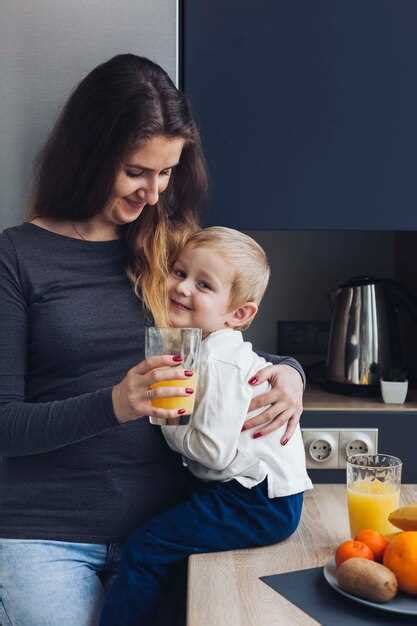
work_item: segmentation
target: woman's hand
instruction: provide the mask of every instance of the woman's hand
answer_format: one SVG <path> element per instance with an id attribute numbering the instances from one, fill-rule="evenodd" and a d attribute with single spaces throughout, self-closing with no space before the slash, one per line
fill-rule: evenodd
<path id="1" fill-rule="evenodd" d="M 271 404 L 266 410 L 244 423 L 244 430 L 265 424 L 265 427 L 259 429 L 253 436 L 255 438 L 265 435 L 287 424 L 286 430 L 280 441 L 282 445 L 286 444 L 293 434 L 298 423 L 303 410 L 302 400 L 303 394 L 303 382 L 301 376 L 293 367 L 283 364 L 266 366 L 256 374 L 249 382 L 255 386 L 268 380 L 272 388 L 267 393 L 261 394 L 252 399 L 249 408 L 249 412 Z"/>
<path id="2" fill-rule="evenodd" d="M 190 391 L 191 385 L 188 389 L 168 386 L 150 389 L 152 384 L 165 380 L 181 380 L 191 377 L 193 372 L 177 367 L 182 357 L 169 355 L 151 357 L 141 362 L 129 370 L 121 382 L 113 387 L 112 396 L 114 413 L 121 424 L 145 416 L 151 416 L 176 421 L 178 416 L 186 413 L 185 409 L 166 410 L 152 406 L 151 400 L 157 398 L 179 396 L 189 396 L 194 390 Z"/>

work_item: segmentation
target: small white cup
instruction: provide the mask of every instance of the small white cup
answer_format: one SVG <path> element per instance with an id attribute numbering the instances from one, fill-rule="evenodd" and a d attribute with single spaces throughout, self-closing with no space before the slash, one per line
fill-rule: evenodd
<path id="1" fill-rule="evenodd" d="M 404 381 L 387 381 L 380 379 L 381 392 L 384 403 L 391 404 L 404 404 L 407 395 L 408 389 L 408 380 Z"/>

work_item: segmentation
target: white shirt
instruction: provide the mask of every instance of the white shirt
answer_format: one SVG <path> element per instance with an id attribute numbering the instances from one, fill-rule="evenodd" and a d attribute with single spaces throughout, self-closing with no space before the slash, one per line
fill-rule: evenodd
<path id="1" fill-rule="evenodd" d="M 253 440 L 253 434 L 259 427 L 241 432 L 243 424 L 247 419 L 263 411 L 265 407 L 247 414 L 251 398 L 270 389 L 268 382 L 252 387 L 247 381 L 269 363 L 253 351 L 251 343 L 244 341 L 240 331 L 225 329 L 210 334 L 202 343 L 195 408 L 188 426 L 163 426 L 162 431 L 169 446 L 187 458 L 187 465 L 194 475 L 203 480 L 228 481 L 234 479 L 249 489 L 268 477 L 268 495 L 272 498 L 294 494 L 313 488 L 306 470 L 304 446 L 299 425 L 285 447 L 280 444 L 280 439 L 285 430 L 284 426 L 265 436 Z"/>

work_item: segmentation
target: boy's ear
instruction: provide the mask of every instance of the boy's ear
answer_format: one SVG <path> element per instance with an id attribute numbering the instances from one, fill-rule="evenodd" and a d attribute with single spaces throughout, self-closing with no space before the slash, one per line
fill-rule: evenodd
<path id="1" fill-rule="evenodd" d="M 245 326 L 251 322 L 256 315 L 258 310 L 258 305 L 254 302 L 247 302 L 230 313 L 230 315 L 226 321 L 226 325 L 232 328 L 236 328 L 240 327 Z"/>

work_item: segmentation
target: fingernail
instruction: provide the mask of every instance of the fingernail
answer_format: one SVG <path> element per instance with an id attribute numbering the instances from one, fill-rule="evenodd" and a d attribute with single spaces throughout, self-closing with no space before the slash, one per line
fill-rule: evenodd
<path id="1" fill-rule="evenodd" d="M 175 362 L 179 362 L 183 360 L 181 355 L 177 354 L 172 356 L 172 360 Z"/>
<path id="2" fill-rule="evenodd" d="M 241 433 L 242 432 L 246 430 L 246 426 L 244 424 L 241 429 Z"/>
<path id="3" fill-rule="evenodd" d="M 185 376 L 190 377 L 194 374 L 192 373 L 194 372 L 187 370 L 185 371 L 184 372 Z"/>
<path id="4" fill-rule="evenodd" d="M 193 389 L 189 388 L 186 388 L 185 390 L 187 394 L 191 394 L 193 393 Z"/>
<path id="5" fill-rule="evenodd" d="M 178 414 L 182 415 L 187 411 L 184 409 L 179 409 L 178 412 Z"/>
<path id="6" fill-rule="evenodd" d="M 288 443 L 288 439 L 286 439 L 288 438 L 284 439 L 281 443 L 282 446 L 286 445 Z"/>
<path id="7" fill-rule="evenodd" d="M 251 384 L 256 384 L 258 381 L 257 377 L 255 376 L 253 377 L 248 381 L 250 385 Z"/>
<path id="8" fill-rule="evenodd" d="M 254 434 L 253 437 L 255 439 L 261 437 L 262 437 L 262 433 L 260 432 L 258 432 Z"/>

